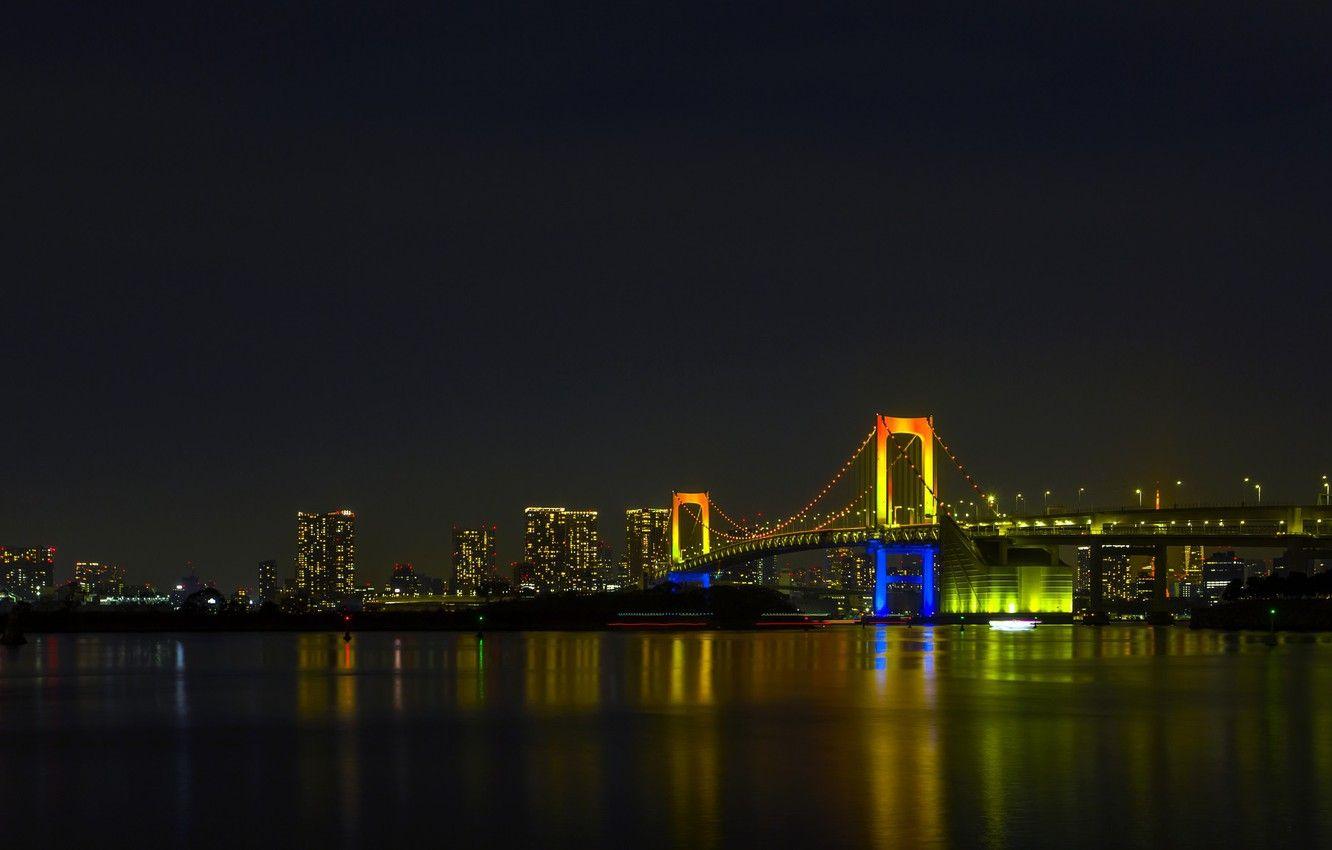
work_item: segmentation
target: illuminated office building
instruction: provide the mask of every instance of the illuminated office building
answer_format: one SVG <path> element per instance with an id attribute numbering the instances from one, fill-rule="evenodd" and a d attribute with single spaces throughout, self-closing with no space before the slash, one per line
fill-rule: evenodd
<path id="1" fill-rule="evenodd" d="M 667 508 L 635 508 L 625 510 L 625 559 L 628 586 L 641 588 L 651 586 L 664 579 L 670 567 L 670 529 L 671 511 Z"/>
<path id="2" fill-rule="evenodd" d="M 1183 580 L 1192 583 L 1202 583 L 1202 565 L 1205 559 L 1205 552 L 1203 546 L 1185 545 L 1183 549 L 1182 567 L 1183 571 Z"/>
<path id="3" fill-rule="evenodd" d="M 356 592 L 355 579 L 355 513 L 346 509 L 323 514 L 298 512 L 298 531 L 296 565 L 296 583 L 298 588 L 308 592 L 312 603 L 319 605 L 334 605 Z"/>
<path id="4" fill-rule="evenodd" d="M 258 598 L 262 600 L 271 600 L 276 601 L 279 588 L 277 576 L 276 560 L 266 560 L 260 562 L 258 568 Z"/>
<path id="5" fill-rule="evenodd" d="M 452 527 L 453 572 L 449 590 L 451 594 L 470 596 L 477 595 L 479 584 L 495 576 L 497 560 L 496 547 L 496 529 L 494 525 L 483 527 L 463 528 L 456 526 Z"/>
<path id="6" fill-rule="evenodd" d="M 1101 546 L 1102 554 L 1102 589 L 1104 602 L 1130 602 L 1137 598 L 1137 575 L 1132 566 L 1129 546 L 1106 544 Z M 1090 547 L 1078 547 L 1077 556 L 1078 563 L 1075 586 L 1076 595 L 1083 598 L 1090 598 L 1091 576 Z"/>
<path id="7" fill-rule="evenodd" d="M 525 509 L 524 538 L 524 559 L 532 566 L 535 589 L 540 592 L 589 590 L 597 584 L 599 561 L 598 551 L 597 512 L 593 510 L 572 510 L 561 507 L 530 507 Z"/>
<path id="8" fill-rule="evenodd" d="M 384 590 L 384 595 L 392 597 L 414 597 L 423 595 L 425 591 L 421 576 L 416 573 L 412 564 L 402 562 L 393 564 L 391 576 Z"/>
<path id="9" fill-rule="evenodd" d="M 0 547 L 0 595 L 7 595 L 19 600 L 33 602 L 39 598 L 43 589 L 54 585 L 54 566 L 55 548 L 50 546 L 32 547 Z"/>
<path id="10" fill-rule="evenodd" d="M 875 580 L 873 563 L 864 547 L 839 547 L 825 550 L 825 572 L 829 585 L 849 591 L 873 594 Z"/>
<path id="11" fill-rule="evenodd" d="M 1202 564 L 1202 597 L 1211 603 L 1220 600 L 1225 589 L 1233 582 L 1238 582 L 1242 585 L 1248 577 L 1261 574 L 1262 566 L 1259 562 L 1242 559 L 1233 551 L 1213 552 Z"/>
<path id="12" fill-rule="evenodd" d="M 119 596 L 123 593 L 125 576 L 124 569 L 117 565 L 95 562 L 76 562 L 74 566 L 74 580 L 85 593 L 101 596 Z"/>

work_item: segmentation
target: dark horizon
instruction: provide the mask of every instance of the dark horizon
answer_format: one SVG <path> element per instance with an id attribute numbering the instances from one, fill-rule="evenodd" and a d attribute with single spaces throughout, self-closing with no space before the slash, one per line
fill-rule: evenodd
<path id="1" fill-rule="evenodd" d="M 1086 488 L 1089 501 L 1124 504 L 1157 481 L 1185 480 L 1184 501 L 1239 501 L 1244 475 L 1263 482 L 1265 502 L 1314 502 L 1320 476 L 1330 473 L 1327 201 L 1332 187 L 1329 10 L 1315 6 L 1132 9 L 1115 4 L 889 8 L 878 5 L 588 8 L 576 15 L 483 8 L 375 13 L 327 3 L 316 20 L 264 5 L 220 9 L 52 3 L 15 12 L 3 59 L 11 157 L 2 344 L 9 398 L 0 545 L 56 545 L 58 579 L 79 559 L 122 563 L 132 580 L 175 581 L 187 561 L 225 587 L 250 583 L 261 559 L 290 574 L 297 511 L 356 510 L 359 576 L 380 583 L 395 560 L 445 575 L 451 524 L 496 523 L 502 564 L 519 557 L 522 507 L 549 503 L 601 510 L 601 533 L 620 551 L 624 507 L 667 504 L 671 489 L 709 489 L 728 511 L 781 513 L 803 503 L 883 413 L 929 414 L 978 479 L 1006 496 Z"/>

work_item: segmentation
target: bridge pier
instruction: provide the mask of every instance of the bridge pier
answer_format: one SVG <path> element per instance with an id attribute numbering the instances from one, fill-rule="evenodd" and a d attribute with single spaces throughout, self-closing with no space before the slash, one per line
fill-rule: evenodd
<path id="1" fill-rule="evenodd" d="M 872 540 L 867 543 L 868 552 L 874 561 L 875 569 L 873 609 L 876 618 L 888 615 L 887 595 L 888 591 L 887 568 L 887 551 L 882 541 Z"/>
<path id="2" fill-rule="evenodd" d="M 873 608 L 875 617 L 889 616 L 890 612 L 888 606 L 888 589 L 891 584 L 916 584 L 914 576 L 908 581 L 892 581 L 888 575 L 887 558 L 891 555 L 917 555 L 921 557 L 921 575 L 919 581 L 921 592 L 920 614 L 924 619 L 937 615 L 937 596 L 935 590 L 935 570 L 937 551 L 934 545 L 889 545 L 880 540 L 869 540 L 865 546 L 874 561 L 875 573 Z"/>
<path id="3" fill-rule="evenodd" d="M 1147 621 L 1155 625 L 1166 624 L 1173 622 L 1173 617 L 1169 611 L 1168 594 L 1168 546 L 1164 544 L 1157 544 L 1153 550 L 1154 563 L 1153 586 L 1152 598 Z"/>

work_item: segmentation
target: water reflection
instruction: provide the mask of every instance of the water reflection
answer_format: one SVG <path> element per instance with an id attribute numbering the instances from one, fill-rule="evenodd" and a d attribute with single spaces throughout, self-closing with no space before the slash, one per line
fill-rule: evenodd
<path id="1" fill-rule="evenodd" d="M 0 653 L 0 732 L 8 743 L 0 799 L 31 816 L 11 821 L 12 846 L 49 842 L 88 845 L 119 825 L 151 843 L 189 843 L 206 816 L 216 839 L 261 844 L 299 833 L 307 843 L 455 841 L 496 846 L 827 846 L 831 847 L 1258 844 L 1295 831 L 1327 844 L 1332 779 L 1332 643 L 1327 638 L 1236 636 L 1181 629 L 1043 627 L 1026 635 L 940 627 L 749 633 L 356 634 L 348 644 L 340 634 L 38 636 L 21 651 Z M 263 819 L 214 816 L 224 812 L 264 812 Z M 71 817 L 66 800 L 83 801 Z"/>

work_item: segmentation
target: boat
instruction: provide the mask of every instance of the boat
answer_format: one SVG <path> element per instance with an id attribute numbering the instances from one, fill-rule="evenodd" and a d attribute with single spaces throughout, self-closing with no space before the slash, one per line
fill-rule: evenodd
<path id="1" fill-rule="evenodd" d="M 1036 627 L 1038 621 L 1029 619 L 995 619 L 989 621 L 989 625 L 992 630 L 1009 632 L 1030 631 Z"/>

